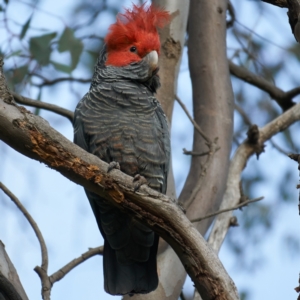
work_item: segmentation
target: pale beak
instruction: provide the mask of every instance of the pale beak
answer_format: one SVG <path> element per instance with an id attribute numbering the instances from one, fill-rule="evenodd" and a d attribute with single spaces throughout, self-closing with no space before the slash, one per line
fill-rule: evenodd
<path id="1" fill-rule="evenodd" d="M 147 54 L 144 58 L 145 61 L 149 64 L 151 71 L 155 71 L 153 70 L 157 69 L 158 65 L 158 55 L 157 51 L 154 50 Z"/>

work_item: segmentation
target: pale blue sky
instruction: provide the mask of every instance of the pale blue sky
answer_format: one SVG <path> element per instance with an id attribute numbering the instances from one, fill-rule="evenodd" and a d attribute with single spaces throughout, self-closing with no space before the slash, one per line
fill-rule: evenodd
<path id="1" fill-rule="evenodd" d="M 82 187 L 76 185 L 44 165 L 23 156 L 6 146 L 0 141 L 1 166 L 0 171 L 0 180 L 16 194 L 38 223 L 46 241 L 49 252 L 49 273 L 54 272 L 72 259 L 79 256 L 89 248 L 99 246 L 103 242 Z M 267 166 L 263 171 L 270 178 L 267 183 L 257 185 L 255 196 L 265 196 L 266 203 L 279 206 L 274 228 L 265 238 L 261 247 L 257 248 L 260 253 L 250 252 L 251 257 L 261 254 L 265 262 L 252 273 L 242 270 L 231 251 L 224 244 L 220 254 L 220 258 L 239 289 L 251 291 L 251 300 L 268 299 L 296 299 L 297 295 L 293 289 L 297 284 L 300 267 L 299 257 L 291 256 L 282 243 L 282 236 L 287 232 L 298 235 L 300 222 L 297 210 L 297 192 L 295 188 L 293 205 L 279 205 L 274 186 L 278 184 L 280 171 L 288 167 L 294 170 L 291 189 L 295 187 L 298 181 L 297 166 L 268 145 L 266 154 L 262 154 L 259 161 L 253 158 L 249 162 L 246 171 L 250 175 L 255 165 Z M 34 233 L 22 215 L 10 201 L 0 193 L 0 239 L 6 244 L 6 249 L 19 273 L 22 282 L 28 295 L 31 300 L 40 299 L 40 281 L 33 268 L 40 263 L 40 249 Z M 75 269 L 62 280 L 54 285 L 52 292 L 52 299 L 119 299 L 103 292 L 102 265 L 102 257 L 94 257 Z M 257 2 L 234 0 L 233 3 L 236 8 L 238 20 L 275 43 L 283 47 L 289 47 L 294 41 L 284 10 L 269 6 L 263 15 L 258 15 Z M 188 169 L 189 159 L 182 154 L 182 148 L 191 149 L 193 127 L 176 103 L 172 131 L 173 163 L 178 193 L 182 188 Z M 68 25 L 69 7 L 73 2 L 72 0 L 58 1 L 43 0 L 39 5 L 46 13 L 36 13 L 31 25 L 38 28 L 42 27 L 53 30 L 62 30 L 65 24 Z M 72 109 L 76 106 L 75 97 L 65 85 L 61 84 L 56 88 L 46 88 L 42 96 L 42 100 Z M 192 111 L 192 96 L 187 59 L 187 54 L 185 48 L 178 85 L 178 95 Z M 69 121 L 50 112 L 42 111 L 41 116 L 48 120 L 50 124 L 69 139 L 73 140 L 73 130 Z M 30 12 L 27 6 L 11 0 L 8 12 L 22 24 L 29 18 Z M 279 47 L 269 45 L 264 53 L 265 61 L 275 60 L 283 54 Z M 104 13 L 98 21 L 99 30 L 97 34 L 103 34 L 114 18 Z M 281 75 L 277 83 L 285 90 L 295 86 L 287 76 Z M 295 74 L 295 81 L 299 83 L 299 64 L 286 67 L 290 74 Z M 88 91 L 88 84 L 76 86 L 76 92 L 82 96 Z M 249 115 L 260 125 L 264 125 L 264 118 L 249 111 Z M 192 284 L 188 279 L 184 291 L 188 296 L 192 291 Z M 87 77 L 80 68 L 73 73 L 78 77 Z M 255 88 L 247 88 L 251 98 L 256 92 Z M 233 228 L 237 236 L 244 234 L 240 228 Z M 0 42 L 5 33 L 0 27 Z M 124 6 L 129 6 L 132 1 L 124 1 Z M 28 94 L 35 98 L 37 90 Z M 57 60 L 69 58 L 57 55 Z M 49 11 L 59 17 L 48 16 Z M 234 48 L 234 44 L 230 38 L 229 45 Z M 117 4 L 122 1 L 107 0 Z M 235 115 L 238 126 L 239 116 Z M 242 213 L 238 213 L 238 217 L 242 218 Z"/>

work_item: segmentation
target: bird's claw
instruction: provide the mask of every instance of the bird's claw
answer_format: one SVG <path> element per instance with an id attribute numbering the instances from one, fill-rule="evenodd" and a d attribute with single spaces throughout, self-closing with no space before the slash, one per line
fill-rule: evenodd
<path id="1" fill-rule="evenodd" d="M 134 182 L 135 182 L 134 188 L 134 192 L 135 192 L 142 186 L 140 185 L 146 184 L 148 183 L 146 179 L 144 178 L 146 177 L 144 177 L 139 174 L 138 174 L 134 176 L 133 181 Z"/>
<path id="2" fill-rule="evenodd" d="M 111 172 L 113 169 L 117 169 L 120 170 L 120 166 L 118 162 L 113 161 L 111 162 L 110 162 L 108 166 L 107 173 Z"/>

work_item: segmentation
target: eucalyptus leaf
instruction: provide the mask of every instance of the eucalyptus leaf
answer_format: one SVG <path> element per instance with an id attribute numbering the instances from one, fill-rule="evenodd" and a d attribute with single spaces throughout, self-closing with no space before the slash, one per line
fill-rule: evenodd
<path id="1" fill-rule="evenodd" d="M 22 40 L 26 34 L 30 24 L 32 18 L 32 14 L 23 26 L 20 34 L 20 40 Z"/>
<path id="2" fill-rule="evenodd" d="M 69 74 L 71 73 L 72 69 L 70 66 L 63 64 L 58 63 L 53 61 L 51 61 L 51 63 L 54 67 L 56 70 Z"/>
<path id="3" fill-rule="evenodd" d="M 29 48 L 33 58 L 36 59 L 39 64 L 44 66 L 49 64 L 50 60 L 50 56 L 52 51 L 50 44 L 51 41 L 56 37 L 57 33 L 53 32 L 54 33 L 49 33 L 41 36 L 30 38 Z"/>
<path id="4" fill-rule="evenodd" d="M 22 82 L 27 74 L 28 74 L 28 67 L 29 66 L 25 65 L 23 66 L 22 66 L 13 70 L 12 79 L 13 84 L 18 84 Z"/>
<path id="5" fill-rule="evenodd" d="M 71 63 L 71 70 L 75 69 L 78 63 L 81 54 L 83 50 L 83 45 L 82 41 L 74 36 L 74 32 L 71 28 L 67 27 L 66 27 L 60 38 L 58 42 L 58 51 L 61 52 L 69 51 L 70 53 L 72 62 Z"/>

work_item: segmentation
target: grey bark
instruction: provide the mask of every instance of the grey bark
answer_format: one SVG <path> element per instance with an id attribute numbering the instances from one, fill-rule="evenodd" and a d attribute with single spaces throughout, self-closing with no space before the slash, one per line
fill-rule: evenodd
<path id="1" fill-rule="evenodd" d="M 230 165 L 228 178 L 226 187 L 226 191 L 222 202 L 221 209 L 233 206 L 238 204 L 241 198 L 240 186 L 241 174 L 246 165 L 249 158 L 252 155 L 259 149 L 263 149 L 263 144 L 276 134 L 286 129 L 295 122 L 300 119 L 300 104 L 297 104 L 272 121 L 270 122 L 258 131 L 258 140 L 257 144 L 250 144 L 247 139 L 239 146 L 232 159 Z M 208 242 L 217 253 L 219 251 L 227 233 L 230 224 L 230 220 L 233 215 L 232 211 L 218 215 L 211 231 Z"/>
<path id="2" fill-rule="evenodd" d="M 11 300 L 29 300 L 23 288 L 16 270 L 9 257 L 5 250 L 5 246 L 0 239 L 0 299 Z"/>
<path id="3" fill-rule="evenodd" d="M 194 118 L 200 127 L 211 140 L 218 138 L 218 143 L 220 150 L 214 155 L 213 160 L 208 169 L 202 170 L 201 166 L 207 157 L 192 156 L 191 168 L 180 199 L 182 201 L 189 198 L 197 184 L 200 184 L 201 188 L 195 196 L 192 203 L 188 208 L 187 213 L 188 218 L 193 219 L 197 217 L 217 210 L 221 202 L 225 189 L 228 170 L 233 128 L 233 103 L 234 101 L 226 53 L 226 20 L 227 0 L 192 0 L 190 5 L 188 53 L 189 57 L 189 64 L 193 89 L 193 96 Z M 202 153 L 208 150 L 204 140 L 198 132 L 194 131 L 194 135 L 193 152 Z M 208 219 L 200 223 L 197 227 L 203 235 L 211 223 L 212 219 Z M 197 180 L 203 171 L 207 173 L 200 183 Z"/>

